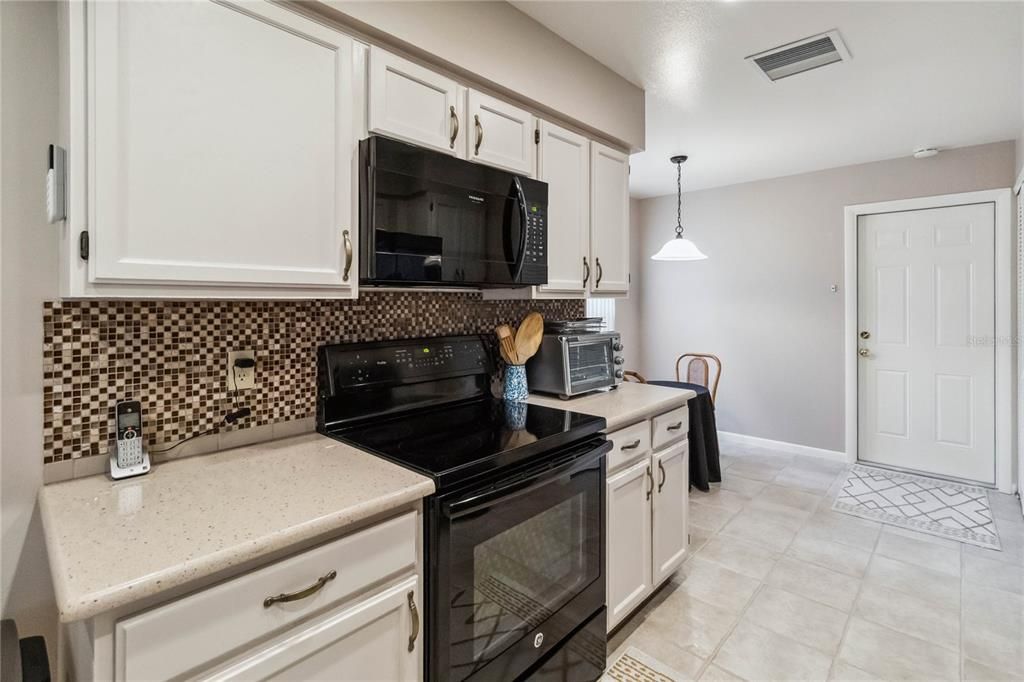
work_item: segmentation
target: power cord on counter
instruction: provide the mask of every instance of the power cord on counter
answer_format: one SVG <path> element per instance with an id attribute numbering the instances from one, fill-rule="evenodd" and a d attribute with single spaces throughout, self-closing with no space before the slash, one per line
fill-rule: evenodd
<path id="1" fill-rule="evenodd" d="M 177 448 L 185 443 L 200 437 L 219 432 L 221 427 L 235 424 L 241 419 L 251 416 L 251 409 L 248 407 L 243 407 L 230 412 L 224 416 L 222 423 L 215 426 L 202 432 L 196 433 L 186 437 L 167 447 L 160 449 L 147 451 L 151 454 L 161 454 Z"/>

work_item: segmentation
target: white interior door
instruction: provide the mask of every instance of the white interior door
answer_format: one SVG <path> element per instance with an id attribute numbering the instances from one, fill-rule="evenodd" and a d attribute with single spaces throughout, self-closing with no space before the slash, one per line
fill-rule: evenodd
<path id="1" fill-rule="evenodd" d="M 858 220 L 858 460 L 988 484 L 995 484 L 995 265 L 994 261 L 995 213 L 993 203 L 861 216 Z"/>
<path id="2" fill-rule="evenodd" d="M 186 284 L 351 286 L 356 232 L 352 200 L 353 164 L 356 148 L 354 130 L 353 42 L 349 37 L 272 3 L 188 2 L 97 2 L 88 5 L 89 200 L 90 278 L 93 282 L 149 282 Z"/>

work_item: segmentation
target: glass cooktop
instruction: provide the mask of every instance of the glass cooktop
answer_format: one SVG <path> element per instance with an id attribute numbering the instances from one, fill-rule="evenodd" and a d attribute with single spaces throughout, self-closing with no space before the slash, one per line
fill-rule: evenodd
<path id="1" fill-rule="evenodd" d="M 560 409 L 522 403 L 507 403 L 489 398 L 408 413 L 388 419 L 376 419 L 369 423 L 331 432 L 332 436 L 434 478 L 438 490 L 502 468 L 521 463 L 597 433 L 606 427 L 605 419 Z"/>

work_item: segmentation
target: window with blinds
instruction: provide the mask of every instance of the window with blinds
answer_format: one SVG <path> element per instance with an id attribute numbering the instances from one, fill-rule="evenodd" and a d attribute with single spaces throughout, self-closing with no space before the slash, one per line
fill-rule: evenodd
<path id="1" fill-rule="evenodd" d="M 607 298 L 589 298 L 586 302 L 586 313 L 588 317 L 601 317 L 604 322 L 604 330 L 615 330 L 615 299 Z"/>

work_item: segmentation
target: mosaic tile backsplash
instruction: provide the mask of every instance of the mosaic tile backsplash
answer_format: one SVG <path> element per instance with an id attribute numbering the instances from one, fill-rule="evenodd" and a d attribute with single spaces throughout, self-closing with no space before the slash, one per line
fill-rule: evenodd
<path id="1" fill-rule="evenodd" d="M 492 332 L 497 323 L 517 323 L 532 309 L 551 319 L 584 316 L 583 300 L 515 301 L 484 301 L 478 293 L 364 292 L 354 301 L 59 301 L 44 304 L 44 462 L 107 454 L 113 440 L 113 406 L 118 399 L 139 399 L 143 407 L 143 433 L 149 446 L 167 443 L 216 426 L 236 403 L 226 386 L 226 354 L 233 350 L 255 350 L 257 360 L 256 389 L 242 392 L 236 404 L 251 406 L 253 414 L 234 429 L 315 417 L 316 349 L 322 344 Z"/>

